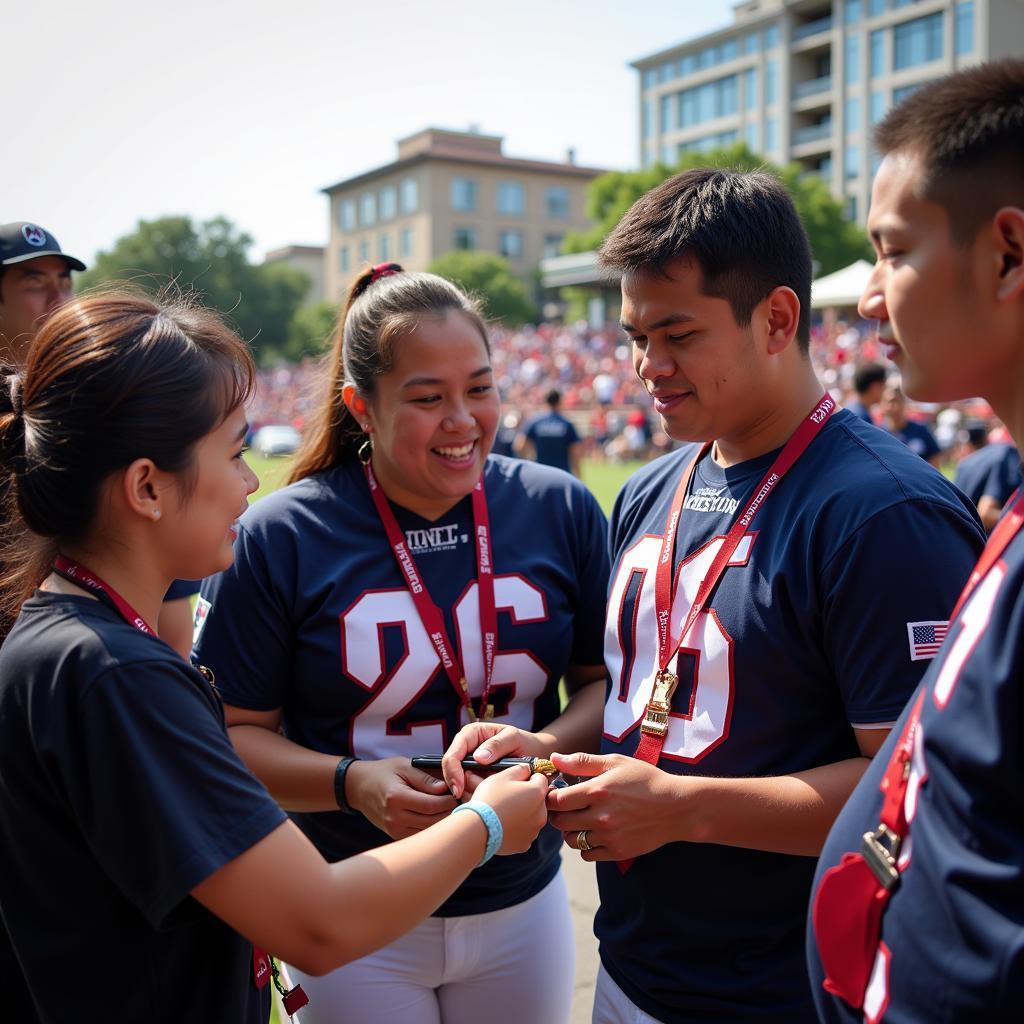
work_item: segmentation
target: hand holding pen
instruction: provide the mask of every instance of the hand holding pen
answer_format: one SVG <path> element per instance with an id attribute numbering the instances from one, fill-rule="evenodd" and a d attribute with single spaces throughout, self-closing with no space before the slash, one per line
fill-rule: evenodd
<path id="1" fill-rule="evenodd" d="M 542 741 L 537 735 L 515 727 L 486 721 L 478 721 L 465 726 L 454 738 L 442 759 L 443 777 L 453 796 L 460 798 L 464 792 L 471 792 L 478 783 L 480 774 L 485 771 L 492 771 L 491 765 L 503 758 L 546 759 L 547 750 L 541 748 Z M 477 777 L 467 780 L 467 771 Z"/>

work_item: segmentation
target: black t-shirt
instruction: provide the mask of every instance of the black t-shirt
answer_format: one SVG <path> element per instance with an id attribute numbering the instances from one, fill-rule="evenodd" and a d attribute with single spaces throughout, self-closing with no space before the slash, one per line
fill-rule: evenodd
<path id="1" fill-rule="evenodd" d="M 110 608 L 90 598 L 38 592 L 27 601 L 0 654 L 0 906 L 43 1022 L 83 1020 L 83 1007 L 95 1006 L 108 1022 L 230 1021 L 234 1024 L 265 1022 L 269 1014 L 269 988 L 257 991 L 252 981 L 252 946 L 192 898 L 190 890 L 281 825 L 286 817 L 238 758 L 226 734 L 218 698 L 204 678 L 162 642 L 131 627 Z"/>

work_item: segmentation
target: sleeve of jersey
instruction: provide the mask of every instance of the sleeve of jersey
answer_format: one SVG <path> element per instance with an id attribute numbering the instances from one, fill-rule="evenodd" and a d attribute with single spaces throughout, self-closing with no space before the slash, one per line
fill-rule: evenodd
<path id="1" fill-rule="evenodd" d="M 271 572 L 264 551 L 244 524 L 235 543 L 233 565 L 223 572 L 205 581 L 197 607 L 193 651 L 198 661 L 211 669 L 226 703 L 251 710 L 264 711 L 283 707 L 291 671 L 293 636 L 290 612 Z M 281 561 L 288 558 L 288 545 L 283 543 L 275 554 Z M 284 565 L 277 566 L 285 579 Z"/>
<path id="2" fill-rule="evenodd" d="M 82 763 L 69 761 L 64 772 L 67 796 L 95 855 L 112 881 L 156 928 L 189 893 L 191 889 L 275 830 L 287 818 L 236 755 L 205 684 L 186 669 L 166 662 L 134 664 L 107 672 L 94 681 L 81 700 Z"/>
<path id="3" fill-rule="evenodd" d="M 577 557 L 578 600 L 575 624 L 573 648 L 569 663 L 576 665 L 597 665 L 603 662 L 603 637 L 610 570 L 608 551 L 607 522 L 600 507 L 589 491 L 584 491 L 583 507 L 577 517 L 579 524 L 579 546 Z"/>
<path id="4" fill-rule="evenodd" d="M 982 494 L 997 501 L 1004 505 L 1020 482 L 1019 464 L 1016 459 L 1016 455 L 1012 454 L 1008 457 L 999 460 L 989 473 L 982 490 Z"/>
<path id="5" fill-rule="evenodd" d="M 848 721 L 854 725 L 889 724 L 897 718 L 922 677 L 946 631 L 953 608 L 985 541 L 979 526 L 964 512 L 938 502 L 920 500 L 903 502 L 882 510 L 860 526 L 828 561 L 822 577 L 823 642 L 843 699 Z"/>

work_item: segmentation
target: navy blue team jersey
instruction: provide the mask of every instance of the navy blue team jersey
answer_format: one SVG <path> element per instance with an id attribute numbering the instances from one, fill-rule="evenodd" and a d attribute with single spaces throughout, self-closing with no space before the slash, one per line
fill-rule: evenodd
<path id="1" fill-rule="evenodd" d="M 883 916 L 881 940 L 862 1013 L 826 993 L 813 930 L 808 926 L 808 955 L 814 996 L 821 1019 L 827 1022 L 877 1021 L 904 1022 L 1020 1021 L 1024 1012 L 1024 739 L 1021 680 L 1024 675 L 1024 535 L 1019 533 L 950 626 L 946 643 L 930 667 L 923 684 L 926 691 L 908 786 L 909 845 L 904 841 L 901 879 Z M 862 834 L 878 826 L 882 800 L 878 785 L 901 729 L 896 729 L 876 757 L 836 821 L 824 847 L 815 882 L 848 851 L 858 851 Z"/>
<path id="2" fill-rule="evenodd" d="M 1021 468 L 1020 455 L 1014 445 L 1005 443 L 991 443 L 965 457 L 957 466 L 954 482 L 976 505 L 984 497 L 989 497 L 1003 506 L 1021 482 Z"/>
<path id="3" fill-rule="evenodd" d="M 465 721 L 459 700 L 416 611 L 375 510 L 359 463 L 350 462 L 287 487 L 257 502 L 242 519 L 232 568 L 205 583 L 198 608 L 197 657 L 214 670 L 226 704 L 257 710 L 283 709 L 283 726 L 290 740 L 317 751 L 369 759 L 442 753 Z M 568 665 L 599 665 L 608 568 L 605 519 L 589 490 L 567 474 L 526 461 L 490 456 L 484 469 L 492 537 L 499 639 L 491 696 L 497 721 L 533 731 L 559 715 L 558 682 Z M 392 506 L 433 602 L 443 611 L 450 637 L 460 650 L 472 696 L 481 694 L 483 678 L 471 505 L 468 496 L 433 523 L 399 506 Z M 443 916 L 486 912 L 514 905 L 540 891 L 558 871 L 560 834 L 549 827 L 526 854 L 495 858 L 475 871 L 438 913 Z M 338 860 L 391 841 L 363 816 L 324 812 L 291 815 L 329 860 Z"/>
<path id="4" fill-rule="evenodd" d="M 889 431 L 923 459 L 928 460 L 940 452 L 940 448 L 934 436 L 928 428 L 922 424 L 912 420 L 908 420 L 901 429 Z"/>
<path id="5" fill-rule="evenodd" d="M 945 479 L 896 440 L 847 412 L 837 412 L 771 495 L 736 552 L 678 660 L 679 683 L 659 768 L 676 774 L 725 777 L 776 776 L 860 756 L 853 727 L 892 724 L 919 681 L 929 653 L 912 640 L 913 624 L 947 619 L 984 539 L 975 512 Z M 672 843 L 639 858 L 624 875 L 612 863 L 598 863 L 601 903 L 596 923 L 604 967 L 637 1006 L 666 1024 L 712 1021 L 810 1021 L 814 1018 L 804 959 L 804 922 L 815 859 L 711 844 Z M 653 582 L 668 508 L 679 477 L 697 449 L 689 444 L 639 470 L 618 497 L 611 523 L 612 576 L 605 646 L 610 677 L 602 752 L 633 754 L 639 742 L 639 724 L 657 664 Z M 741 503 L 746 502 L 778 452 L 724 470 L 706 456 L 695 470 L 681 516 L 675 552 L 678 586 L 672 621 L 677 630 Z"/>
<path id="6" fill-rule="evenodd" d="M 535 448 L 537 462 L 567 471 L 570 469 L 569 451 L 572 445 L 578 443 L 580 439 L 573 423 L 560 413 L 552 411 L 533 418 L 524 429 L 525 436 L 532 442 Z"/>
<path id="7" fill-rule="evenodd" d="M 226 733 L 221 706 L 206 680 L 167 645 L 127 624 L 116 611 L 91 598 L 39 592 L 27 601 L 0 654 L 0 907 L 38 1008 L 4 1003 L 11 1020 L 140 1022 L 231 1021 L 240 1024 L 264 1024 L 270 1012 L 269 989 L 254 988 L 252 945 L 189 896 L 192 889 L 283 823 L 286 817 L 239 759 Z"/>

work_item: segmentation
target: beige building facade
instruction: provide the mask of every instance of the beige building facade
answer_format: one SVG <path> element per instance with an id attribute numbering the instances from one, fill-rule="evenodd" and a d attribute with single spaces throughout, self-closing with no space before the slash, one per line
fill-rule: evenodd
<path id="1" fill-rule="evenodd" d="M 330 231 L 323 261 L 325 298 L 341 302 L 353 278 L 367 265 L 396 260 L 409 270 L 424 270 L 435 257 L 459 249 L 495 252 L 507 259 L 516 274 L 528 282 L 543 257 L 556 254 L 566 233 L 590 229 L 592 223 L 585 215 L 585 186 L 603 171 L 576 165 L 571 156 L 563 163 L 505 157 L 501 137 L 429 128 L 399 141 L 396 161 L 326 188 L 330 206 Z"/>
<path id="2" fill-rule="evenodd" d="M 686 151 L 742 142 L 775 163 L 798 162 L 809 172 L 821 175 L 855 222 L 866 222 L 871 181 L 877 165 L 870 146 L 871 129 L 891 107 L 923 83 L 962 67 L 1006 56 L 1024 56 L 1024 4 L 1019 0 L 745 0 L 734 7 L 734 24 L 633 62 L 640 75 L 640 161 L 645 168 L 659 161 L 672 165 Z"/>
<path id="3" fill-rule="evenodd" d="M 284 264 L 303 271 L 309 276 L 311 282 L 310 287 L 302 302 L 303 306 L 315 305 L 323 300 L 324 294 L 323 279 L 324 257 L 324 246 L 294 244 L 266 252 L 264 259 L 265 264 Z"/>

